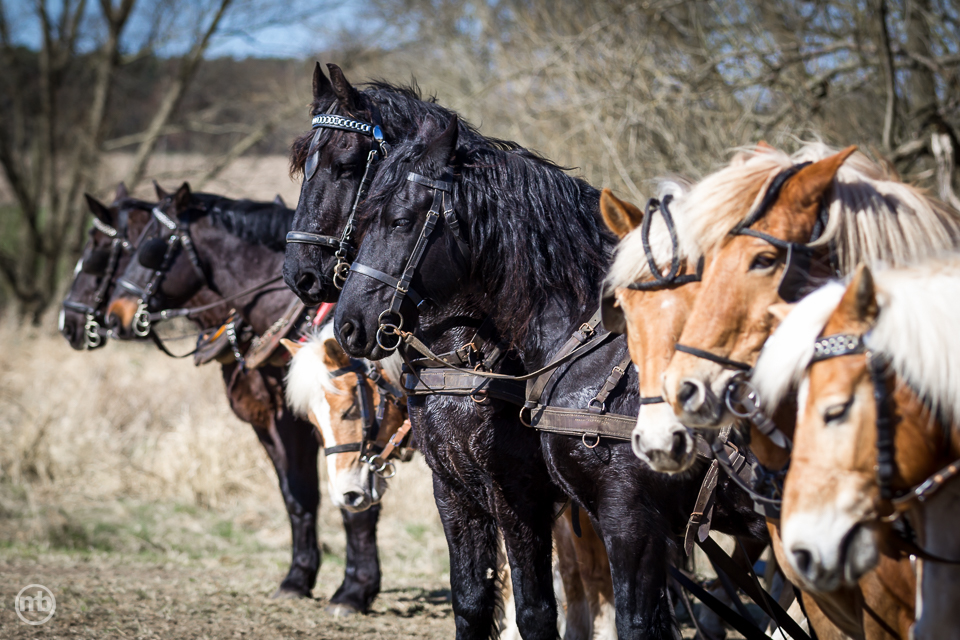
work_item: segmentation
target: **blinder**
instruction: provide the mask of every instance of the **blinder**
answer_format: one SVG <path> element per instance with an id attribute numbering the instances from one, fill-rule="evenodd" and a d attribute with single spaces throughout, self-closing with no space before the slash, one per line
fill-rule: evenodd
<path id="1" fill-rule="evenodd" d="M 168 244 L 167 240 L 159 238 L 152 238 L 144 243 L 139 249 L 137 253 L 138 264 L 146 268 L 155 271 L 161 269 L 168 249 Z"/>
<path id="2" fill-rule="evenodd" d="M 88 275 L 99 276 L 105 275 L 113 251 L 106 249 L 99 249 L 90 253 L 80 264 L 80 272 Z"/>

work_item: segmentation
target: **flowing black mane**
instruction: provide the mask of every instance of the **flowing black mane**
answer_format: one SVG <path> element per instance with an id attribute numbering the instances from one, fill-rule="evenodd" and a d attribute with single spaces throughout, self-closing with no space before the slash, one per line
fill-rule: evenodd
<path id="1" fill-rule="evenodd" d="M 291 228 L 294 211 L 276 203 L 246 200 L 235 200 L 214 194 L 202 193 L 193 193 L 190 209 L 182 214 L 192 221 L 205 215 L 209 216 L 213 224 L 244 241 L 253 244 L 259 244 L 275 251 L 283 251 L 286 245 L 285 238 L 286 234 Z"/>
<path id="2" fill-rule="evenodd" d="M 508 150 L 484 145 L 482 140 L 460 141 L 454 162 L 449 166 L 428 166 L 418 161 L 425 148 L 425 141 L 416 140 L 401 144 L 379 169 L 366 204 L 362 208 L 361 226 L 370 223 L 406 182 L 407 173 L 412 170 L 435 179 L 451 172 L 457 185 L 454 204 L 457 215 L 468 228 L 472 259 L 470 278 L 483 284 L 485 294 L 491 297 L 494 318 L 515 343 L 522 341 L 549 303 L 559 303 L 573 313 L 598 302 L 600 285 L 615 241 L 599 218 L 599 191 L 580 179 L 566 174 L 561 168 L 512 142 Z"/>
<path id="3" fill-rule="evenodd" d="M 368 110 L 373 103 L 381 112 L 385 137 L 393 144 L 412 137 L 423 122 L 429 119 L 438 122 L 446 122 L 455 116 L 454 112 L 438 104 L 434 95 L 424 99 L 418 86 L 395 85 L 379 80 L 364 84 L 359 94 L 363 109 Z M 459 131 L 461 140 L 480 142 L 487 146 L 503 150 L 516 150 L 522 148 L 517 143 L 481 135 L 476 128 L 461 118 Z M 310 153 L 313 131 L 296 138 L 291 147 L 290 172 L 293 177 L 301 176 L 305 160 Z M 314 100 L 310 109 L 311 116 L 327 112 L 334 100 Z M 323 146 L 336 131 L 325 128 L 317 144 Z M 339 107 L 334 112 L 350 116 Z"/>

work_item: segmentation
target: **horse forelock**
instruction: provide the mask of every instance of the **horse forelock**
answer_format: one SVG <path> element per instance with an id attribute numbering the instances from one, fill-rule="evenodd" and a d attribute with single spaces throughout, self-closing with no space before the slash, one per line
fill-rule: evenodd
<path id="1" fill-rule="evenodd" d="M 846 289 L 840 282 L 832 282 L 815 291 L 798 302 L 764 345 L 751 377 L 751 381 L 757 388 L 765 411 L 772 415 L 779 404 L 800 382 L 813 356 L 815 342 L 839 303 Z"/>
<path id="2" fill-rule="evenodd" d="M 302 417 L 306 417 L 311 409 L 315 412 L 326 403 L 325 393 L 344 395 L 343 391 L 334 384 L 328 367 L 324 361 L 324 342 L 333 337 L 333 323 L 329 322 L 318 331 L 310 333 L 307 340 L 292 358 L 285 379 L 285 391 L 287 402 L 293 412 Z"/>
<path id="3" fill-rule="evenodd" d="M 947 254 L 942 257 L 902 268 L 875 269 L 874 275 L 879 313 L 875 325 L 867 335 L 866 346 L 889 357 L 892 369 L 926 402 L 933 415 L 942 415 L 953 425 L 960 423 L 960 335 L 956 328 L 956 319 L 960 313 L 960 254 Z"/>

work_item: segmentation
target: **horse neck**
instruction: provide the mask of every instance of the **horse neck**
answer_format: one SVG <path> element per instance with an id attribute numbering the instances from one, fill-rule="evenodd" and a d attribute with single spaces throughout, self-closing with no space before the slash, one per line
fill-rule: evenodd
<path id="1" fill-rule="evenodd" d="M 897 376 L 892 398 L 895 405 L 895 412 L 898 418 L 895 436 L 894 449 L 898 468 L 907 485 L 918 484 L 937 471 L 960 458 L 960 436 L 956 425 L 946 424 L 946 419 L 941 412 L 931 412 L 929 407 L 910 385 Z"/>
<path id="2" fill-rule="evenodd" d="M 191 224 L 191 237 L 201 263 L 206 265 L 209 281 L 187 304 L 200 307 L 200 300 L 212 301 L 219 297 L 228 298 L 280 274 L 285 253 L 257 244 L 244 241 L 212 223 L 207 216 Z M 292 299 L 292 292 L 284 290 L 256 296 L 251 304 L 250 297 L 232 301 L 199 316 L 197 320 L 201 326 L 208 327 L 222 322 L 229 308 L 237 308 L 258 334 L 262 333 L 283 313 Z M 267 288 L 272 289 L 283 284 L 279 282 Z"/>

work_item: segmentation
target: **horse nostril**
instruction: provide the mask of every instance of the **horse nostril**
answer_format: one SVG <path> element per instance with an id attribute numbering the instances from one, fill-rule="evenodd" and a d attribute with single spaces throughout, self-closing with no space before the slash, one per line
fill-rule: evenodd
<path id="1" fill-rule="evenodd" d="M 678 399 L 685 409 L 692 411 L 696 410 L 702 402 L 702 396 L 698 403 L 697 399 L 700 395 L 701 389 L 699 385 L 693 381 L 687 380 L 682 382 L 677 395 Z"/>
<path id="2" fill-rule="evenodd" d="M 812 553 L 808 549 L 802 548 L 795 548 L 792 551 L 797 569 L 805 576 L 809 576 L 813 561 Z"/>
<path id="3" fill-rule="evenodd" d="M 345 504 L 352 507 L 356 507 L 362 504 L 364 497 L 363 493 L 355 491 L 349 491 L 345 492 L 343 496 Z"/>
<path id="4" fill-rule="evenodd" d="M 346 343 L 349 339 L 355 332 L 355 328 L 351 321 L 344 321 L 341 325 L 339 333 L 342 342 Z"/>
<path id="5" fill-rule="evenodd" d="M 687 449 L 687 440 L 684 433 L 678 431 L 673 434 L 672 439 L 673 441 L 671 449 L 671 454 L 674 459 L 679 461 L 685 456 Z"/>
<path id="6" fill-rule="evenodd" d="M 309 292 L 317 283 L 317 279 L 313 273 L 307 272 L 303 272 L 297 280 L 296 285 L 299 292 Z"/>

